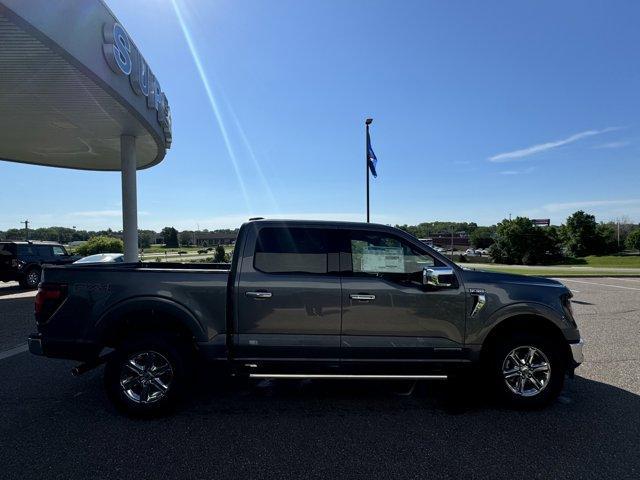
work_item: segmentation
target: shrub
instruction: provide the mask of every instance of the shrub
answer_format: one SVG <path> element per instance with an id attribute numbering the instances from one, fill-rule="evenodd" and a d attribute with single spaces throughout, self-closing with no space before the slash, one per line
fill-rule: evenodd
<path id="1" fill-rule="evenodd" d="M 634 250 L 640 250 L 640 228 L 638 228 L 629 233 L 625 242 L 625 246 L 629 249 Z"/>
<path id="2" fill-rule="evenodd" d="M 113 237 L 103 236 L 97 236 L 89 239 L 88 241 L 77 248 L 77 253 L 83 256 L 87 256 L 102 253 L 123 253 L 124 247 L 122 240 Z"/>
<path id="3" fill-rule="evenodd" d="M 222 245 L 218 245 L 215 250 L 214 257 L 214 262 L 219 263 L 224 263 L 226 260 L 226 253 L 224 248 Z"/>

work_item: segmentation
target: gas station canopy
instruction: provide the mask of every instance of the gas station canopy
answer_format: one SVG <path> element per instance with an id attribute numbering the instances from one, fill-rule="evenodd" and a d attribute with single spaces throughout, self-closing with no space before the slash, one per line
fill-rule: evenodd
<path id="1" fill-rule="evenodd" d="M 0 0 L 0 159 L 31 164 L 91 170 L 122 170 L 121 136 L 134 137 L 135 169 L 147 168 L 161 162 L 171 143 L 171 122 L 169 106 L 157 80 L 133 42 L 107 6 L 101 0 Z"/>

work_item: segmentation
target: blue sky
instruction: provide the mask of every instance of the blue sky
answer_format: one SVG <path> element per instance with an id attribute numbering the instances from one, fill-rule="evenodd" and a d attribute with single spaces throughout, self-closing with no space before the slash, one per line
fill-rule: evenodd
<path id="1" fill-rule="evenodd" d="M 383 223 L 413 223 L 436 220 L 474 221 L 481 224 L 493 224 L 512 213 L 561 222 L 577 208 L 592 212 L 602 221 L 625 215 L 640 222 L 640 49 L 640 3 L 633 1 L 444 2 L 440 1 L 175 0 L 106 0 L 134 40 L 164 88 L 172 110 L 174 143 L 162 164 L 138 174 L 140 228 L 159 229 L 168 224 L 180 229 L 233 227 L 252 216 L 351 219 L 364 219 L 364 118 L 373 116 L 372 143 L 378 158 L 378 179 L 371 181 L 372 220 Z M 0 162 L 1 189 L 0 229 L 20 226 L 19 221 L 29 217 L 34 227 L 53 225 L 121 229 L 119 174 L 65 170 Z M 216 117 L 204 82 L 219 110 Z M 176 5 L 183 21 L 184 30 L 176 14 Z M 37 196 L 28 192 L 37 185 Z"/>

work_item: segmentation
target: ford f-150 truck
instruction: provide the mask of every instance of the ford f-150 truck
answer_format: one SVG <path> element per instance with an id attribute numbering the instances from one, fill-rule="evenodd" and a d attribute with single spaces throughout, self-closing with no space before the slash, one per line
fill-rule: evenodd
<path id="1" fill-rule="evenodd" d="M 501 399 L 514 406 L 539 407 L 552 401 L 561 390 L 566 375 L 582 362 L 582 341 L 571 310 L 571 292 L 556 280 L 463 269 L 409 234 L 393 227 L 371 224 L 307 221 L 258 220 L 245 223 L 240 229 L 231 264 L 190 264 L 147 263 L 53 266 L 45 266 L 36 300 L 37 332 L 28 339 L 32 354 L 79 360 L 76 375 L 105 362 L 105 384 L 108 396 L 124 411 L 135 414 L 155 414 L 166 410 L 178 400 L 196 363 L 206 361 L 234 375 L 266 377 L 443 379 L 472 367 L 486 377 L 486 383 Z"/>

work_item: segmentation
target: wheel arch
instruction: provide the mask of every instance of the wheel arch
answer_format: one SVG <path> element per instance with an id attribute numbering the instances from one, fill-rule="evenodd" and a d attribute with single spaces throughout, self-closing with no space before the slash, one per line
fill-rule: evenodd
<path id="1" fill-rule="evenodd" d="M 483 342 L 480 354 L 481 361 L 485 360 L 498 340 L 502 337 L 511 333 L 518 332 L 522 332 L 538 334 L 550 339 L 561 348 L 562 348 L 567 358 L 570 358 L 570 348 L 560 326 L 554 321 L 548 317 L 539 313 L 521 312 L 502 317 L 499 322 L 495 323 L 486 335 Z"/>
<path id="2" fill-rule="evenodd" d="M 115 346 L 126 337 L 134 333 L 151 332 L 169 332 L 197 342 L 207 340 L 206 330 L 191 311 L 179 303 L 169 299 L 158 297 L 136 297 L 119 303 L 111 308 L 100 317 L 95 326 L 93 335 L 98 343 L 107 346 Z"/>

